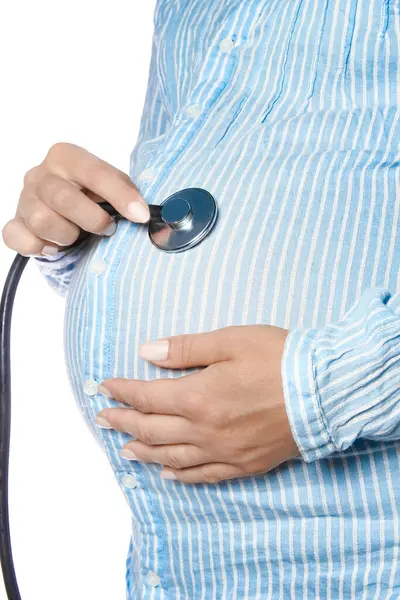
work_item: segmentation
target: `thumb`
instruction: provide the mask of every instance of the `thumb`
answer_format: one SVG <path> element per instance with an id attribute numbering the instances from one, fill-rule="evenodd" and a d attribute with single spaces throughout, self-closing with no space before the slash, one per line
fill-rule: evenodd
<path id="1" fill-rule="evenodd" d="M 233 355 L 233 327 L 227 327 L 213 331 L 197 334 L 187 334 L 164 338 L 154 341 L 148 341 L 141 345 L 139 349 L 139 353 L 140 357 L 151 362 L 161 365 L 166 368 L 183 368 L 208 366 L 214 363 L 232 359 Z"/>

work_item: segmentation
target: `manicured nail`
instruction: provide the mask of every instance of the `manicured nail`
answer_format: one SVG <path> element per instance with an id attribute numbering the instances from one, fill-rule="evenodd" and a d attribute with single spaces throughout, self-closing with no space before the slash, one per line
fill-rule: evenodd
<path id="1" fill-rule="evenodd" d="M 158 340 L 156 341 L 150 341 L 146 342 L 140 346 L 139 351 L 140 357 L 146 360 L 154 360 L 159 361 L 167 359 L 168 355 L 169 343 L 167 340 Z"/>
<path id="2" fill-rule="evenodd" d="M 55 256 L 59 251 L 58 247 L 47 245 L 45 245 L 41 253 L 42 255 L 49 256 Z"/>
<path id="3" fill-rule="evenodd" d="M 100 384 L 98 390 L 99 393 L 109 398 L 113 398 L 113 397 L 111 393 L 107 388 Z"/>
<path id="4" fill-rule="evenodd" d="M 112 236 L 115 232 L 117 228 L 117 224 L 115 220 L 113 218 L 112 221 L 110 223 L 102 233 L 103 235 L 108 237 Z"/>
<path id="5" fill-rule="evenodd" d="M 136 456 L 131 450 L 127 449 L 121 449 L 120 453 L 121 457 L 122 457 L 128 460 L 138 460 Z"/>
<path id="6" fill-rule="evenodd" d="M 176 480 L 176 476 L 173 472 L 169 471 L 163 471 L 163 469 L 160 473 L 160 476 L 165 479 Z"/>
<path id="7" fill-rule="evenodd" d="M 129 204 L 127 208 L 127 212 L 129 216 L 133 221 L 143 223 L 147 223 L 150 218 L 150 213 L 149 209 L 138 201 L 134 201 Z"/>
<path id="8" fill-rule="evenodd" d="M 112 427 L 108 421 L 104 417 L 100 416 L 96 416 L 96 423 L 100 428 L 111 429 L 112 429 Z"/>

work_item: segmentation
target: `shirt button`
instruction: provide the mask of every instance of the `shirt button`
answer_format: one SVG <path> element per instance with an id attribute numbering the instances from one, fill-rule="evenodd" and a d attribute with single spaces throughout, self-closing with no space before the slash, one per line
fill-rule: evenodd
<path id="1" fill-rule="evenodd" d="M 149 571 L 147 575 L 147 579 L 149 584 L 154 587 L 157 587 L 160 583 L 160 577 L 155 573 L 151 571 Z"/>
<path id="2" fill-rule="evenodd" d="M 137 486 L 137 481 L 133 475 L 129 474 L 125 474 L 122 478 L 121 480 L 124 486 L 129 489 L 135 489 Z"/>
<path id="3" fill-rule="evenodd" d="M 153 168 L 147 168 L 139 175 L 138 179 L 142 181 L 150 181 L 155 178 L 155 173 Z"/>
<path id="4" fill-rule="evenodd" d="M 202 112 L 201 108 L 199 105 L 195 104 L 188 106 L 186 112 L 189 117 L 197 118 Z"/>
<path id="5" fill-rule="evenodd" d="M 226 53 L 230 52 L 233 48 L 235 44 L 231 37 L 227 37 L 220 42 L 219 47 L 222 52 Z"/>
<path id="6" fill-rule="evenodd" d="M 98 393 L 98 389 L 99 385 L 96 381 L 92 379 L 93 380 L 88 380 L 84 382 L 83 389 L 84 393 L 90 396 L 96 395 Z"/>
<path id="7" fill-rule="evenodd" d="M 95 275 L 100 275 L 104 272 L 107 267 L 107 263 L 103 260 L 95 260 L 93 261 L 92 261 L 90 269 L 92 273 L 97 274 Z"/>

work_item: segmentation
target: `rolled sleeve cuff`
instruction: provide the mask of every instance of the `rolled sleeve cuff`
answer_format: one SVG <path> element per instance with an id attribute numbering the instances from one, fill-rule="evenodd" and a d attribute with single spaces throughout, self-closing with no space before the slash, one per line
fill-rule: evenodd
<path id="1" fill-rule="evenodd" d="M 286 409 L 293 436 L 303 458 L 307 463 L 331 454 L 335 451 L 335 447 L 330 438 L 324 417 L 316 384 L 315 362 L 313 357 L 315 340 L 319 331 L 315 329 L 295 329 L 288 333 L 282 359 L 282 376 Z"/>
<path id="2" fill-rule="evenodd" d="M 345 450 L 360 438 L 383 442 L 388 442 L 400 439 L 400 295 L 392 295 L 385 289 L 373 288 L 366 291 L 339 323 L 327 325 L 324 329 L 296 329 L 289 333 L 285 345 L 282 361 L 282 375 L 286 408 L 293 435 L 304 460 L 308 462 Z"/>
<path id="3" fill-rule="evenodd" d="M 73 272 L 83 253 L 87 248 L 90 242 L 90 235 L 77 245 L 61 251 L 54 256 L 39 257 L 37 256 L 33 258 L 33 262 L 48 282 L 51 288 L 55 290 L 60 296 L 65 296 L 67 292 L 72 273 Z"/>

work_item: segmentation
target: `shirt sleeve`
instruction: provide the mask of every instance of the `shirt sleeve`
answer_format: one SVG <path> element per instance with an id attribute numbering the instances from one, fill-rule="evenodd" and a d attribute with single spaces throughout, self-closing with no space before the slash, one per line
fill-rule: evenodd
<path id="1" fill-rule="evenodd" d="M 32 259 L 41 272 L 52 289 L 61 296 L 65 297 L 74 271 L 87 247 L 92 236 L 89 236 L 75 246 L 59 252 L 58 254 L 52 257 L 35 257 Z"/>
<path id="2" fill-rule="evenodd" d="M 359 438 L 381 441 L 400 440 L 400 294 L 394 295 L 382 288 L 373 288 L 366 291 L 339 323 L 329 325 L 322 329 L 293 329 L 287 336 L 282 361 L 282 375 L 286 408 L 293 435 L 304 460 L 310 462 L 346 449 Z"/>

